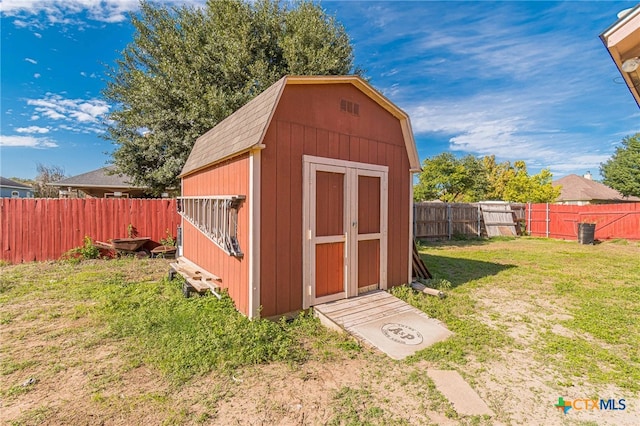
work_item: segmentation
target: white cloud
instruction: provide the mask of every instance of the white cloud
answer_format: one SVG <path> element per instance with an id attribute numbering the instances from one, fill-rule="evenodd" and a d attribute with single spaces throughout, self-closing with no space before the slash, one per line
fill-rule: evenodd
<path id="1" fill-rule="evenodd" d="M 32 121 L 38 120 L 41 117 L 35 114 L 31 116 L 30 119 Z"/>
<path id="2" fill-rule="evenodd" d="M 41 77 L 41 74 L 37 73 L 36 73 L 32 76 L 37 79 Z"/>
<path id="3" fill-rule="evenodd" d="M 44 98 L 38 99 L 28 99 L 27 104 L 33 106 L 36 114 L 54 120 L 60 120 L 68 122 L 73 122 L 84 125 L 88 124 L 92 125 L 83 127 L 82 130 L 86 130 L 97 133 L 102 130 L 95 126 L 100 123 L 104 116 L 109 110 L 111 106 L 104 101 L 99 99 L 69 99 L 57 94 L 47 93 Z"/>
<path id="4" fill-rule="evenodd" d="M 15 19 L 13 22 L 15 27 L 20 28 L 24 28 L 29 26 L 29 23 L 19 19 Z M 4 14 L 4 7 L 5 3 L 2 3 L 2 10 Z"/>
<path id="5" fill-rule="evenodd" d="M 127 13 L 138 10 L 139 0 L 2 0 L 2 11 L 4 15 L 17 18 L 13 22 L 16 27 L 31 27 L 40 28 L 44 26 L 60 24 L 65 25 L 83 23 L 77 16 L 83 13 L 91 20 L 108 23 L 115 23 L 122 22 L 128 19 Z M 170 0 L 165 3 L 178 4 L 188 3 L 198 5 L 205 4 L 204 0 Z M 42 13 L 46 18 L 46 23 L 35 18 Z"/>
<path id="6" fill-rule="evenodd" d="M 31 58 L 25 58 L 24 60 L 33 64 L 37 64 L 37 61 Z"/>
<path id="7" fill-rule="evenodd" d="M 393 97 L 397 95 L 400 91 L 400 85 L 399 83 L 395 83 L 388 87 L 384 87 L 380 88 L 380 91 L 387 97 Z"/>
<path id="8" fill-rule="evenodd" d="M 577 154 L 572 158 L 574 169 L 588 167 L 593 168 L 608 156 L 591 151 L 591 155 L 580 155 L 584 145 L 592 144 L 597 137 L 581 133 L 577 130 L 558 130 L 564 117 L 554 117 L 553 113 L 562 113 L 553 109 L 553 104 L 557 99 L 544 99 L 544 94 L 538 95 L 527 90 L 520 97 L 505 93 L 482 94 L 462 99 L 443 99 L 426 101 L 406 109 L 411 118 L 413 129 L 416 134 L 425 138 L 435 137 L 448 139 L 450 150 L 475 155 L 495 155 L 499 161 L 521 159 L 533 166 L 548 167 L 560 171 L 565 169 L 562 163 L 566 162 L 567 155 Z M 574 142 L 581 141 L 581 145 Z"/>
<path id="9" fill-rule="evenodd" d="M 35 32 L 33 33 L 35 37 L 40 38 L 42 38 L 42 34 Z"/>
<path id="10" fill-rule="evenodd" d="M 380 74 L 382 78 L 383 77 L 387 77 L 395 75 L 399 73 L 399 70 L 396 68 L 394 68 L 388 71 L 385 71 Z"/>
<path id="11" fill-rule="evenodd" d="M 87 75 L 86 72 L 82 71 L 81 73 L 80 71 L 80 75 L 84 77 L 88 76 Z"/>
<path id="12" fill-rule="evenodd" d="M 611 156 L 607 155 L 571 155 L 564 158 L 565 161 L 553 162 L 547 165 L 554 177 L 554 179 L 573 173 L 582 174 L 588 171 L 598 180 L 600 177 L 600 165 L 608 160 Z M 567 157 L 570 157 L 570 162 L 566 161 Z"/>
<path id="13" fill-rule="evenodd" d="M 51 130 L 50 129 L 45 127 L 33 126 L 27 126 L 29 127 L 24 127 L 16 128 L 17 133 L 41 133 L 39 134 L 47 133 Z"/>
<path id="14" fill-rule="evenodd" d="M 0 146 L 5 147 L 18 147 L 41 148 L 54 148 L 58 146 L 55 142 L 47 138 L 38 137 L 30 136 L 10 136 L 0 135 Z"/>

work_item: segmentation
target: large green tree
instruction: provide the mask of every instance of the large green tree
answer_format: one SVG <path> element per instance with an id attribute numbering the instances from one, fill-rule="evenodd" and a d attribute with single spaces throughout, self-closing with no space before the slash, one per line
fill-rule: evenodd
<path id="1" fill-rule="evenodd" d="M 456 158 L 452 153 L 443 153 L 434 157 L 425 159 L 422 166 L 422 171 L 419 176 L 419 182 L 414 188 L 414 199 L 418 201 L 433 200 L 437 199 L 446 202 L 467 202 L 476 201 L 484 198 L 486 182 L 486 174 L 482 162 L 475 157 L 470 155 L 463 158 Z"/>
<path id="2" fill-rule="evenodd" d="M 548 169 L 544 169 L 539 173 L 533 176 L 529 175 L 524 161 L 496 163 L 494 156 L 486 156 L 480 159 L 471 155 L 459 158 L 450 153 L 443 153 L 434 157 L 425 159 L 423 165 L 418 184 L 414 188 L 414 197 L 416 201 L 432 200 L 436 199 L 447 202 L 473 202 L 485 200 L 500 200 L 516 202 L 553 202 L 560 195 L 560 189 L 552 186 L 552 174 Z"/>
<path id="3" fill-rule="evenodd" d="M 617 147 L 613 156 L 606 162 L 601 164 L 600 170 L 603 177 L 603 183 L 617 190 L 625 196 L 635 196 L 640 197 L 640 132 L 634 135 L 625 137 L 622 141 L 622 146 Z"/>
<path id="4" fill-rule="evenodd" d="M 338 75 L 362 72 L 354 67 L 352 47 L 344 28 L 317 5 L 306 1 L 285 5 L 276 0 L 209 0 L 204 8 L 174 7 L 142 2 L 139 14 L 131 16 L 135 37 L 109 71 L 109 80 L 103 95 L 116 106 L 109 115 L 107 138 L 117 145 L 112 157 L 118 172 L 132 177 L 135 184 L 149 186 L 156 194 L 178 184 L 177 178 L 196 139 L 284 75 Z"/>
<path id="5" fill-rule="evenodd" d="M 526 202 L 540 203 L 549 202 L 553 202 L 560 196 L 561 188 L 552 186 L 552 174 L 548 169 L 544 169 L 539 173 L 535 175 L 529 175 L 524 161 L 516 161 L 514 165 L 512 177 L 507 180 L 501 199 L 505 201 L 525 203 Z"/>

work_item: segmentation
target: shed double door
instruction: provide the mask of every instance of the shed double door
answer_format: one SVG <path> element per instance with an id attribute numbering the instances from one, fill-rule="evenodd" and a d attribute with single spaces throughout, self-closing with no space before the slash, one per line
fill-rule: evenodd
<path id="1" fill-rule="evenodd" d="M 388 168 L 383 166 L 337 160 L 318 157 L 304 156 L 304 182 L 303 205 L 304 242 L 303 246 L 304 272 L 304 308 L 319 304 L 350 297 L 379 288 L 386 289 L 387 249 Z"/>

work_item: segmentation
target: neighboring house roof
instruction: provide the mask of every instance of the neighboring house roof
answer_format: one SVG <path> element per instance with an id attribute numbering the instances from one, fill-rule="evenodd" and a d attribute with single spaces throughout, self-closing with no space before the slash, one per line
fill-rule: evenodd
<path id="1" fill-rule="evenodd" d="M 393 115 L 400 120 L 410 165 L 413 170 L 420 170 L 420 164 L 410 123 L 409 116 L 358 76 L 285 76 L 197 139 L 181 173 L 180 177 L 192 173 L 224 159 L 248 150 L 261 144 L 285 86 L 291 84 L 352 84 Z"/>
<path id="2" fill-rule="evenodd" d="M 32 187 L 12 180 L 2 177 L 0 177 L 0 187 L 5 187 L 9 188 L 26 190 L 30 190 L 34 191 Z"/>
<path id="3" fill-rule="evenodd" d="M 565 201 L 590 201 L 594 200 L 615 201 L 627 202 L 632 201 L 640 201 L 640 198 L 631 196 L 625 197 L 619 192 L 603 184 L 574 174 L 570 174 L 553 182 L 553 186 L 562 186 L 560 196 L 556 201 L 560 202 Z"/>
<path id="4" fill-rule="evenodd" d="M 108 166 L 99 169 L 51 183 L 48 185 L 59 187 L 83 187 L 106 188 L 120 188 L 124 189 L 133 188 L 141 188 L 131 184 L 128 182 L 132 179 L 125 175 L 111 174 L 107 173 L 114 170 L 116 166 Z"/>

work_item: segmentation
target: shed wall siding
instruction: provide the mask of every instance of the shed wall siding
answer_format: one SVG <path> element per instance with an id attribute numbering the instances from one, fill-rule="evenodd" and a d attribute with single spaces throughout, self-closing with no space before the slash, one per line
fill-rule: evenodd
<path id="1" fill-rule="evenodd" d="M 183 238 L 183 255 L 203 268 L 218 276 L 222 279 L 221 287 L 226 288 L 235 302 L 237 309 L 248 315 L 249 261 L 249 202 L 249 154 L 244 154 L 185 177 L 183 181 L 183 196 L 245 195 L 247 197 L 238 210 L 238 226 L 237 235 L 240 246 L 244 254 L 243 258 L 231 257 L 188 222 L 184 221 Z"/>
<path id="2" fill-rule="evenodd" d="M 312 155 L 351 161 L 389 166 L 389 210 L 387 283 L 389 287 L 406 283 L 409 248 L 410 167 L 399 121 L 389 113 L 353 86 L 345 85 L 292 85 L 286 87 L 264 140 L 266 147 L 262 152 L 261 261 L 261 315 L 267 317 L 302 309 L 302 244 L 303 240 L 302 223 L 302 155 Z M 340 111 L 340 102 L 343 99 L 359 104 L 359 116 Z"/>

